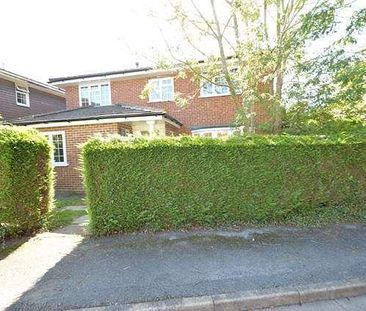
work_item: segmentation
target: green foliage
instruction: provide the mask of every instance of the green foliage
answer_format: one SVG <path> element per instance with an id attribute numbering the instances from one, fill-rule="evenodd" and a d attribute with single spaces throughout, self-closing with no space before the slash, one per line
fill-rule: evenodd
<path id="1" fill-rule="evenodd" d="M 55 201 L 55 205 L 57 208 L 61 208 L 69 206 L 80 206 L 87 205 L 83 196 L 75 195 L 72 196 L 58 197 L 57 197 Z"/>
<path id="2" fill-rule="evenodd" d="M 285 132 L 293 134 L 300 134 L 336 132 L 351 131 L 366 127 L 366 102 L 364 98 L 366 94 L 366 86 L 365 82 L 366 70 L 366 61 L 360 56 L 348 57 L 344 51 L 337 52 L 330 52 L 322 58 L 315 60 L 300 68 L 304 79 L 300 82 L 291 85 L 289 93 L 290 101 L 297 101 L 289 107 L 287 111 L 285 123 Z"/>
<path id="3" fill-rule="evenodd" d="M 91 140 L 84 145 L 82 150 L 84 171 L 84 177 L 92 231 L 96 234 L 108 234 L 116 232 L 129 232 L 139 230 L 172 230 L 184 228 L 228 226 L 244 224 L 316 224 L 335 221 L 358 221 L 361 216 L 365 221 L 366 173 L 366 138 L 350 136 L 329 137 L 319 136 L 284 136 L 258 136 L 236 137 L 226 140 L 192 137 L 170 138 L 151 140 L 140 139 L 128 142 L 96 139 Z"/>
<path id="4" fill-rule="evenodd" d="M 366 23 L 366 8 L 354 12 L 344 30 L 342 35 L 325 49 L 320 51 L 316 57 L 309 59 L 299 59 L 293 67 L 294 71 L 294 78 L 287 86 L 285 100 L 288 108 L 285 123 L 285 132 L 298 134 L 338 132 L 358 130 L 366 127 L 366 86 L 365 82 L 366 72 L 366 51 L 356 44 L 362 37 L 362 33 L 365 29 Z M 307 23 L 303 24 L 302 32 L 308 32 L 309 27 L 314 29 L 310 31 L 314 36 L 313 40 L 324 35 L 324 31 L 333 32 L 337 24 L 338 26 L 342 10 L 336 9 L 339 3 L 335 3 L 329 12 L 332 16 L 331 11 L 339 11 L 337 19 L 335 14 L 330 20 L 334 20 L 329 24 L 325 23 L 317 30 L 317 23 L 322 21 L 316 12 L 310 12 L 306 17 Z M 326 6 L 320 10 L 331 7 Z"/>
<path id="5" fill-rule="evenodd" d="M 36 131 L 4 126 L 0 128 L 0 237 L 32 232 L 40 228 L 48 212 L 52 206 L 53 198 L 53 175 L 51 163 L 51 148 L 46 139 Z"/>

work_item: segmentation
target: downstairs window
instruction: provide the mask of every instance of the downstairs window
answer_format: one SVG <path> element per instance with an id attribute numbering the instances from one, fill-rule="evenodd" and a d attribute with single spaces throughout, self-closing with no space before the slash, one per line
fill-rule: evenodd
<path id="1" fill-rule="evenodd" d="M 59 132 L 50 132 L 44 133 L 47 138 L 48 138 L 49 142 L 49 143 L 53 145 L 53 157 L 52 161 L 54 166 L 66 166 L 67 164 L 66 146 L 65 133 L 61 131 Z"/>

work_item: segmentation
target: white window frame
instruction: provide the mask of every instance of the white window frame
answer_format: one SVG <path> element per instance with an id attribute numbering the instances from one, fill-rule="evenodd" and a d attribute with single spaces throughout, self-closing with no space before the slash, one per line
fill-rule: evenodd
<path id="1" fill-rule="evenodd" d="M 174 101 L 174 93 L 175 95 L 174 88 L 174 78 L 172 77 L 165 77 L 161 78 L 149 79 L 148 83 L 149 85 L 149 102 L 163 102 Z M 151 99 L 151 84 L 156 81 L 160 81 L 163 80 L 169 80 L 171 81 L 172 89 L 172 98 L 170 99 L 162 99 L 162 93 L 160 88 L 159 92 L 160 94 L 160 98 L 158 99 Z M 159 86 L 161 87 L 161 83 Z"/>
<path id="2" fill-rule="evenodd" d="M 218 138 L 218 135 L 220 132 L 224 132 L 228 133 L 228 136 L 232 136 L 233 134 L 235 129 L 231 127 L 216 127 L 212 128 L 205 128 L 193 130 L 190 132 L 192 132 L 192 136 L 205 136 L 205 134 L 211 133 L 211 138 Z"/>
<path id="3" fill-rule="evenodd" d="M 53 135 L 62 135 L 62 139 L 64 155 L 64 161 L 62 162 L 55 162 L 54 159 L 54 155 L 52 152 L 52 162 L 53 166 L 58 167 L 64 166 L 68 166 L 67 157 L 67 151 L 66 138 L 65 131 L 52 131 L 50 132 L 43 132 L 43 133 L 48 139 L 49 143 L 53 146 Z"/>
<path id="4" fill-rule="evenodd" d="M 15 85 L 16 100 L 16 104 L 19 106 L 26 107 L 30 107 L 29 92 L 29 91 L 28 87 L 18 86 L 20 85 Z M 26 100 L 26 104 L 25 104 L 18 102 L 18 93 L 24 95 L 25 95 Z"/>
<path id="5" fill-rule="evenodd" d="M 209 81 L 203 82 L 205 81 L 201 81 L 200 90 L 200 97 L 205 98 L 211 97 L 228 96 L 230 95 L 230 90 L 228 86 L 227 87 L 227 93 L 223 93 L 219 94 L 219 93 L 208 94 L 204 94 L 204 85 L 207 84 L 212 84 L 213 88 L 214 88 L 218 85 L 214 83 Z M 213 78 L 214 79 L 218 78 L 222 77 L 224 77 L 220 75 Z"/>
<path id="6" fill-rule="evenodd" d="M 89 107 L 91 102 L 90 97 L 90 88 L 93 86 L 98 86 L 99 92 L 101 97 L 101 85 L 108 85 L 109 89 L 109 105 L 112 105 L 111 94 L 111 86 L 110 81 L 93 81 L 95 82 L 83 83 L 79 84 L 79 106 L 82 107 L 81 92 L 81 88 L 87 87 L 88 88 L 89 96 L 88 98 L 89 102 Z M 109 106 L 107 105 L 99 105 L 102 106 Z"/>

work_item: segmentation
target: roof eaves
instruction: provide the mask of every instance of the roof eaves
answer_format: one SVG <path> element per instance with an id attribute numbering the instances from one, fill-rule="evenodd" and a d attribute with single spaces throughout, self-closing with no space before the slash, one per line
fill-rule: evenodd
<path id="1" fill-rule="evenodd" d="M 30 84 L 32 84 L 39 87 L 44 88 L 57 93 L 62 96 L 66 95 L 65 94 L 65 91 L 62 89 L 58 87 L 48 84 L 37 81 L 15 73 L 4 69 L 0 69 L 0 75 L 4 77 L 5 78 L 10 78 L 18 80 L 22 80 Z"/>
<path id="2" fill-rule="evenodd" d="M 147 116 L 164 115 L 164 113 L 162 112 L 146 112 L 142 113 L 136 113 L 124 114 L 102 115 L 90 116 L 86 117 L 70 118 L 63 118 L 47 120 L 46 119 L 40 120 L 16 120 L 12 123 L 21 125 L 40 124 L 54 123 L 63 122 L 83 121 L 92 120 L 113 119 L 121 118 L 140 117 Z"/>
<path id="3" fill-rule="evenodd" d="M 100 77 L 106 77 L 110 76 L 117 75 L 132 73 L 136 73 L 145 72 L 153 70 L 153 68 L 151 67 L 143 67 L 139 68 L 130 69 L 114 71 L 96 73 L 80 75 L 69 76 L 54 78 L 50 78 L 48 82 L 51 83 L 64 82 L 73 80 L 84 79 Z"/>

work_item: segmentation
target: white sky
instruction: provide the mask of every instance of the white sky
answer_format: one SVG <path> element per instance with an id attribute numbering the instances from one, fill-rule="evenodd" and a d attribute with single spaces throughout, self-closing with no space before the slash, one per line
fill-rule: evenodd
<path id="1" fill-rule="evenodd" d="M 166 17 L 167 11 L 164 5 L 165 0 L 0 0 L 0 67 L 45 82 L 51 77 L 121 69 L 134 67 L 137 60 L 141 66 L 149 62 L 140 55 L 151 55 L 155 52 L 162 52 L 167 49 L 159 29 L 157 19 L 150 16 L 151 9 L 158 13 L 161 18 Z M 164 29 L 164 34 L 168 33 L 167 40 L 175 44 L 175 38 L 174 29 Z M 359 7 L 365 6 L 366 0 L 355 0 Z"/>
<path id="2" fill-rule="evenodd" d="M 106 0 L 102 1 L 96 0 L 0 0 L 0 67 L 42 81 L 46 81 L 51 77 L 101 71 L 116 70 L 135 66 L 135 62 L 146 63 L 145 59 L 139 59 L 136 53 L 150 54 L 153 47 L 162 48 L 164 44 L 155 18 L 151 17 L 150 12 L 151 4 L 157 4 L 164 1 L 154 0 Z M 164 9 L 160 3 L 160 10 Z"/>

